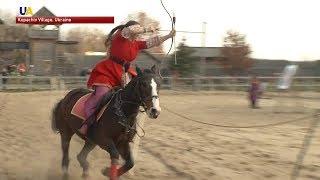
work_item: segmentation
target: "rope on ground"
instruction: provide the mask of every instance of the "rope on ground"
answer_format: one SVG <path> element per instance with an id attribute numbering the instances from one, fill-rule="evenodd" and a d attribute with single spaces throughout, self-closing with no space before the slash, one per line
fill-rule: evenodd
<path id="1" fill-rule="evenodd" d="M 313 120 L 310 124 L 310 126 L 309 130 L 305 135 L 303 142 L 302 147 L 299 153 L 298 153 L 294 168 L 293 169 L 291 175 L 291 180 L 296 180 L 299 176 L 300 171 L 303 164 L 304 158 L 306 155 L 311 143 L 311 141 L 315 133 L 316 129 L 319 124 L 320 120 L 319 116 L 320 114 L 316 114 L 318 115 L 315 115 Z"/>
<path id="2" fill-rule="evenodd" d="M 217 127 L 226 128 L 261 128 L 275 126 L 287 124 L 291 123 L 305 120 L 309 119 L 314 116 L 314 114 L 298 118 L 291 120 L 275 123 L 260 125 L 242 126 L 241 126 L 223 125 L 210 123 L 199 121 L 188 117 L 176 112 L 171 110 L 168 108 L 164 106 L 163 105 L 163 109 L 164 109 L 169 112 L 184 119 L 195 122 L 201 124 Z"/>

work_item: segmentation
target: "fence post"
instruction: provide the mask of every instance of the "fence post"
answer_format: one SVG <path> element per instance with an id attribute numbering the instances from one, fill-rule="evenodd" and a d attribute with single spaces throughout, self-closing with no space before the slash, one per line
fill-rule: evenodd
<path id="1" fill-rule="evenodd" d="M 200 76 L 198 75 L 196 75 L 193 80 L 192 86 L 194 87 L 192 89 L 195 91 L 197 91 L 201 89 L 199 85 L 200 85 Z"/>
<path id="2" fill-rule="evenodd" d="M 175 76 L 171 76 L 173 77 L 169 78 L 170 90 L 176 89 L 175 88 L 175 86 L 177 82 L 177 78 Z"/>
<path id="3" fill-rule="evenodd" d="M 0 90 L 3 90 L 3 77 L 4 76 L 0 75 Z"/>
<path id="4" fill-rule="evenodd" d="M 208 90 L 213 91 L 211 90 L 215 91 L 216 90 L 215 85 L 215 77 L 209 80 L 211 81 L 209 81 L 210 89 Z"/>
<path id="5" fill-rule="evenodd" d="M 65 90 L 66 88 L 64 79 L 63 79 L 60 75 L 58 79 L 59 83 L 59 90 Z"/>
<path id="6" fill-rule="evenodd" d="M 58 88 L 58 81 L 57 77 L 53 76 L 54 77 L 50 77 L 50 82 L 51 90 L 57 90 Z"/>
<path id="7" fill-rule="evenodd" d="M 32 91 L 33 87 L 33 76 L 28 76 L 30 77 L 26 76 L 28 79 L 29 88 L 28 89 Z"/>

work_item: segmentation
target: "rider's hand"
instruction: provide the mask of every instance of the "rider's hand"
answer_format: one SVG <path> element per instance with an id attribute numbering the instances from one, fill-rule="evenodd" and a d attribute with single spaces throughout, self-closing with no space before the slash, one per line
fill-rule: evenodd
<path id="1" fill-rule="evenodd" d="M 176 34 L 176 30 L 174 29 L 173 28 L 169 34 L 170 37 L 174 37 Z"/>

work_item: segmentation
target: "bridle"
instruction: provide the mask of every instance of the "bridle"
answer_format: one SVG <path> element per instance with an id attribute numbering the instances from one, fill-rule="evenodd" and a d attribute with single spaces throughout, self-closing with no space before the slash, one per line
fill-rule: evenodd
<path id="1" fill-rule="evenodd" d="M 115 104 L 114 102 L 115 113 L 121 119 L 117 122 L 126 128 L 125 129 L 126 134 L 137 134 L 140 138 L 144 136 L 145 134 L 145 132 L 143 128 L 137 123 L 137 124 L 141 129 L 143 131 L 143 135 L 139 135 L 136 130 L 136 128 L 133 128 L 129 123 L 127 120 L 131 115 L 125 115 L 122 109 L 122 105 L 125 104 L 131 104 L 143 107 L 144 111 L 139 111 L 142 112 L 146 112 L 147 110 L 147 106 L 145 102 L 148 100 L 151 100 L 155 98 L 157 99 L 160 97 L 156 95 L 147 96 L 143 97 L 138 88 L 140 85 L 140 81 L 141 77 L 135 77 L 138 78 L 133 80 L 135 84 L 133 86 L 134 92 L 135 90 L 138 94 L 138 101 L 133 101 L 123 100 L 121 96 L 121 94 L 123 91 L 123 89 L 119 89 L 116 93 L 115 91 Z M 129 138 L 131 139 L 130 141 L 133 139 Z"/>
<path id="2" fill-rule="evenodd" d="M 133 86 L 134 91 L 138 94 L 138 101 L 132 101 L 124 100 L 121 98 L 121 94 L 123 90 L 123 89 L 118 90 L 116 97 L 120 107 L 119 108 L 123 105 L 121 104 L 131 104 L 141 106 L 144 108 L 144 111 L 147 111 L 147 108 L 146 101 L 156 99 L 160 98 L 159 97 L 158 95 L 154 95 L 146 96 L 144 97 L 137 88 L 140 87 L 140 83 L 141 77 L 137 77 L 133 80 L 135 81 Z"/>

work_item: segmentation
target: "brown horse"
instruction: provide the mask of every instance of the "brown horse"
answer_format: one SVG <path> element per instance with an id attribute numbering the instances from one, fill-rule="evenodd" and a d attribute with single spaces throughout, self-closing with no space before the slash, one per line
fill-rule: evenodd
<path id="1" fill-rule="evenodd" d="M 132 79 L 126 87 L 113 93 L 112 96 L 108 95 L 103 99 L 98 107 L 96 112 L 104 105 L 108 103 L 108 106 L 100 118 L 90 129 L 88 133 L 89 138 L 83 136 L 76 130 L 82 125 L 82 120 L 71 114 L 72 108 L 79 98 L 92 91 L 84 89 L 76 89 L 71 91 L 61 100 L 57 104 L 53 110 L 52 117 L 52 128 L 55 132 L 59 132 L 61 137 L 61 142 L 63 154 L 62 161 L 62 168 L 65 176 L 68 172 L 69 156 L 69 144 L 73 135 L 76 134 L 85 140 L 85 145 L 77 156 L 78 161 L 83 169 L 83 177 L 88 176 L 89 163 L 86 159 L 89 152 L 93 150 L 97 145 L 110 154 L 111 162 L 111 168 L 106 168 L 101 172 L 105 175 L 109 174 L 110 179 L 115 180 L 134 166 L 134 163 L 129 144 L 136 132 L 134 128 L 137 114 L 141 111 L 138 109 L 142 106 L 150 118 L 156 119 L 160 113 L 158 90 L 159 84 L 156 80 L 154 67 L 153 70 L 146 70 L 143 72 L 138 73 L 138 76 Z M 118 169 L 120 155 L 124 159 L 125 163 Z"/>

